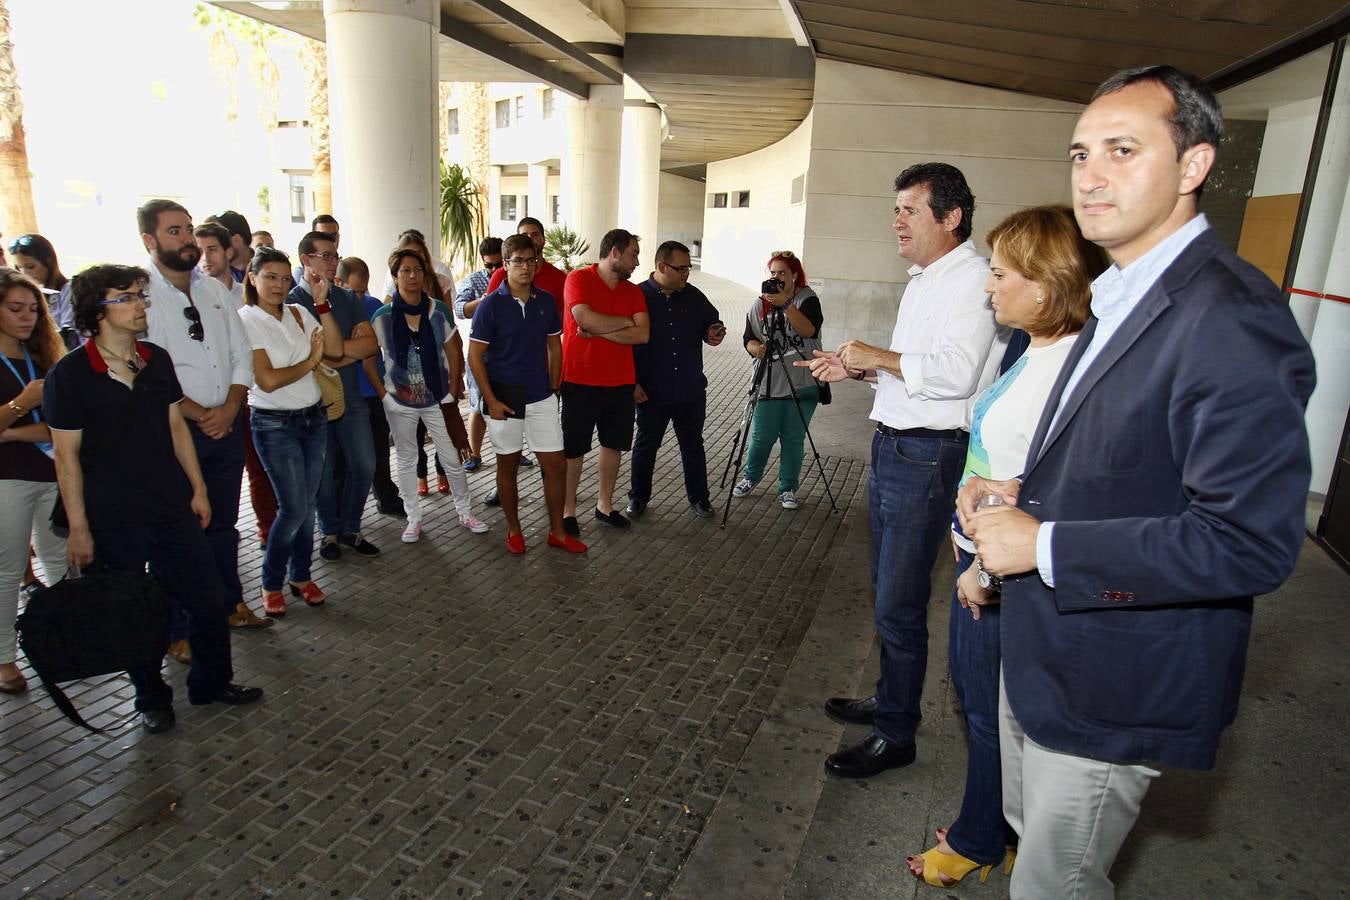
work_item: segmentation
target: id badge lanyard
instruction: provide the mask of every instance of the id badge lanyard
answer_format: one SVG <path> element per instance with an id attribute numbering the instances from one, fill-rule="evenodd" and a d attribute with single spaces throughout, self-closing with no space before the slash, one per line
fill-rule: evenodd
<path id="1" fill-rule="evenodd" d="M 1 354 L 0 357 L 22 387 L 36 379 L 35 368 L 27 347 L 21 343 L 22 349 L 28 372 L 28 380 L 26 381 L 10 360 Z M 49 458 L 54 459 L 54 445 L 50 442 L 37 442 L 33 445 Z M 29 411 L 35 423 L 42 421 L 39 409 L 35 408 Z"/>

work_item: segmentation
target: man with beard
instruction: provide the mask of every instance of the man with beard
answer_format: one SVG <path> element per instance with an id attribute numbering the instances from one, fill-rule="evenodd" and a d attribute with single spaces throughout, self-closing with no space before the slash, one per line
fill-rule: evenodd
<path id="1" fill-rule="evenodd" d="M 219 214 L 207 217 L 205 222 L 209 224 L 218 224 L 225 228 L 229 234 L 229 242 L 226 251 L 231 273 L 235 281 L 242 284 L 246 278 L 246 274 L 253 255 L 253 249 L 251 245 L 252 233 L 245 217 L 236 211 L 227 210 Z"/>
<path id="2" fill-rule="evenodd" d="M 179 407 L 189 426 L 205 482 L 213 516 L 205 533 L 225 589 L 226 605 L 221 612 L 235 628 L 254 628 L 270 626 L 271 620 L 256 616 L 244 602 L 237 563 L 238 540 L 237 521 L 244 456 L 240 414 L 252 381 L 252 353 L 231 294 L 218 279 L 205 276 L 196 269 L 201 254 L 195 240 L 189 211 L 174 201 L 155 199 L 138 208 L 137 219 L 142 241 L 151 258 L 147 339 L 168 350 L 184 395 Z M 170 654 L 180 661 L 190 659 L 183 616 L 175 611 L 171 626 Z"/>
<path id="3" fill-rule="evenodd" d="M 598 461 L 599 482 L 594 519 L 614 528 L 626 528 L 630 521 L 612 505 L 622 453 L 631 450 L 634 426 L 636 372 L 632 347 L 649 341 L 649 322 L 646 301 L 640 288 L 628 281 L 639 261 L 639 238 L 623 229 L 613 229 L 602 236 L 599 263 L 570 272 L 564 287 L 562 421 L 567 472 L 563 526 L 568 535 L 579 537 L 580 529 L 576 514 L 576 498 L 583 458 L 590 449 L 592 433 L 598 431 L 601 448 Z"/>

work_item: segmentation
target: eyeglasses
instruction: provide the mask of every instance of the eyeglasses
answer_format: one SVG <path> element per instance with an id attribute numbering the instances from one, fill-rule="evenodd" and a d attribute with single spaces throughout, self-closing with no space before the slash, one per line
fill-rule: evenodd
<path id="1" fill-rule="evenodd" d="M 771 252 L 771 260 L 777 258 L 791 259 L 794 258 L 794 253 L 789 250 L 780 250 Z"/>
<path id="2" fill-rule="evenodd" d="M 8 247 L 8 252 L 13 253 L 19 253 L 22 249 L 30 247 L 34 242 L 34 235 L 24 235 L 13 240 Z"/>
<path id="3" fill-rule="evenodd" d="M 527 259 L 513 258 L 506 260 L 507 265 L 514 268 L 526 268 L 536 266 L 539 262 L 538 257 L 532 257 Z"/>
<path id="4" fill-rule="evenodd" d="M 396 275 L 403 277 L 409 277 L 413 275 L 417 275 L 420 276 L 425 274 L 425 270 L 421 267 L 402 267 L 397 270 Z"/>
<path id="5" fill-rule="evenodd" d="M 324 251 L 320 252 L 314 252 L 303 254 L 305 256 L 316 258 L 326 261 L 333 261 L 339 259 L 339 254 L 332 251 Z"/>
<path id="6" fill-rule="evenodd" d="M 660 264 L 681 274 L 685 274 L 691 271 L 692 267 L 691 265 L 685 265 L 677 266 L 663 262 Z"/>
<path id="7" fill-rule="evenodd" d="M 204 341 L 204 328 L 201 321 L 201 316 L 199 310 L 194 306 L 190 306 L 183 309 L 184 316 L 189 320 L 188 335 L 190 339 L 197 341 Z"/>
<path id="8" fill-rule="evenodd" d="M 150 306 L 152 301 L 149 293 L 144 290 L 122 293 L 112 298 L 100 301 L 100 306 L 117 305 L 131 303 L 139 301 L 145 304 L 146 308 Z"/>

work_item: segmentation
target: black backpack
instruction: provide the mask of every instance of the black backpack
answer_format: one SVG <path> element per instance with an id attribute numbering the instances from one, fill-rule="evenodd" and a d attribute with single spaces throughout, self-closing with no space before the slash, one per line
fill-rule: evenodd
<path id="1" fill-rule="evenodd" d="M 168 643 L 168 601 L 162 586 L 148 574 L 112 570 L 97 563 L 80 574 L 34 591 L 16 625 L 22 650 L 36 674 L 59 709 L 71 720 L 95 733 L 103 731 L 86 723 L 57 684 L 161 663 Z"/>

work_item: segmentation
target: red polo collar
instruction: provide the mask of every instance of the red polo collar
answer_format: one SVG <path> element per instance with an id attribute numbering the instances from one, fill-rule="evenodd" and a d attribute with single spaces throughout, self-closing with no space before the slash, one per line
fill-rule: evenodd
<path id="1" fill-rule="evenodd" d="M 95 346 L 93 339 L 89 339 L 84 342 L 84 348 L 93 371 L 100 374 L 107 374 L 108 366 Z M 149 362 L 152 355 L 151 350 L 140 342 L 136 341 L 134 346 L 137 353 L 145 364 Z"/>

